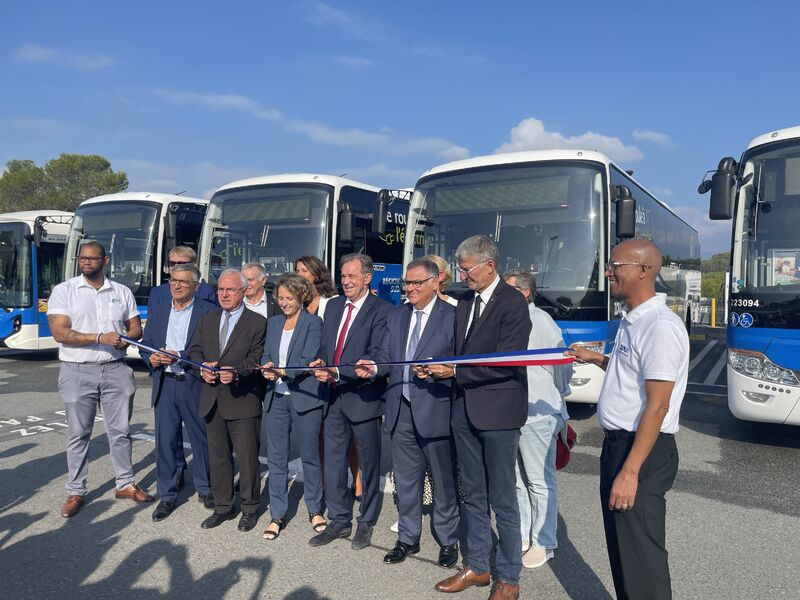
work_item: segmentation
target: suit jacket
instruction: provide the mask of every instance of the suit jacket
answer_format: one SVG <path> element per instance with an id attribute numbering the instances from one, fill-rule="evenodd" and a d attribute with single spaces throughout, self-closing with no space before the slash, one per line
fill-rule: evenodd
<path id="1" fill-rule="evenodd" d="M 151 289 L 148 300 L 148 309 L 158 303 L 170 303 L 172 298 L 169 288 L 169 283 L 164 283 Z M 200 282 L 197 289 L 194 294 L 195 298 L 202 299 L 215 305 L 218 305 L 216 292 L 213 286 L 205 282 Z"/>
<path id="2" fill-rule="evenodd" d="M 191 344 L 188 354 L 190 359 L 198 363 L 218 361 L 219 366 L 230 366 L 236 368 L 238 377 L 233 383 L 227 385 L 219 382 L 212 384 L 203 383 L 200 402 L 199 414 L 204 417 L 210 414 L 216 405 L 222 419 L 231 420 L 256 417 L 262 415 L 262 403 L 265 386 L 265 381 L 259 370 L 255 370 L 262 353 L 266 322 L 262 316 L 243 307 L 243 312 L 230 334 L 227 345 L 221 354 L 219 348 L 219 332 L 221 311 L 210 313 L 202 318 Z"/>
<path id="3" fill-rule="evenodd" d="M 387 315 L 392 305 L 379 297 L 368 293 L 363 305 L 349 326 L 341 358 L 341 364 L 352 364 L 363 358 L 369 358 L 376 355 L 385 333 Z M 352 421 L 359 422 L 380 417 L 383 413 L 383 404 L 382 397 L 386 387 L 385 378 L 367 380 L 357 377 L 353 367 L 340 367 L 339 372 L 339 380 L 335 386 L 329 386 L 329 403 L 342 402 L 345 415 Z M 325 361 L 325 365 L 333 365 L 339 325 L 345 310 L 346 296 L 337 296 L 328 302 L 325 310 L 322 334 L 322 341 L 318 357 Z"/>
<path id="4" fill-rule="evenodd" d="M 428 380 L 417 378 L 410 372 L 409 399 L 414 423 L 420 435 L 429 438 L 450 436 L 451 389 L 453 380 Z M 413 359 L 447 357 L 453 355 L 455 308 L 442 300 L 437 299 L 420 338 Z M 414 307 L 407 303 L 389 310 L 386 332 L 378 353 L 374 358 L 376 362 L 405 361 L 406 353 Z M 386 429 L 391 432 L 394 428 L 399 414 L 402 394 L 403 366 L 378 367 L 377 377 L 389 375 L 389 383 L 386 394 Z"/>
<path id="5" fill-rule="evenodd" d="M 518 428 L 525 424 L 527 417 L 527 396 L 525 367 L 456 367 L 456 393 L 464 393 L 467 414 L 472 424 L 479 430 L 497 430 Z M 526 350 L 530 331 L 532 327 L 526 302 L 523 295 L 506 283 L 501 278 L 475 326 L 469 342 L 465 345 L 465 338 L 469 316 L 473 309 L 475 293 L 471 291 L 459 301 L 456 309 L 455 340 L 457 355 Z"/>
<path id="6" fill-rule="evenodd" d="M 272 361 L 277 367 L 305 367 L 316 358 L 319 351 L 322 332 L 322 318 L 301 310 L 294 328 L 288 350 L 286 364 L 280 364 L 279 358 L 280 344 L 286 317 L 282 314 L 276 315 L 268 320 L 262 355 L 260 365 Z M 322 386 L 309 371 L 289 371 L 284 379 L 289 389 L 296 412 L 305 412 L 324 405 L 326 396 L 321 388 Z M 266 381 L 265 410 L 269 413 L 274 395 L 274 382 Z"/>
<path id="7" fill-rule="evenodd" d="M 142 343 L 155 348 L 164 348 L 166 344 L 166 337 L 172 303 L 155 303 L 149 306 L 148 318 L 143 334 Z M 189 323 L 186 340 L 186 348 L 178 353 L 184 358 L 188 358 L 188 349 L 202 317 L 208 313 L 220 310 L 218 306 L 204 300 L 195 298 Z M 164 367 L 153 368 L 149 361 L 152 353 L 141 350 L 140 355 L 153 377 L 153 382 L 151 396 L 151 407 L 155 406 L 161 393 Z M 200 393 L 201 380 L 199 370 L 186 363 L 180 363 L 187 376 L 186 389 L 193 397 L 197 397 Z"/>

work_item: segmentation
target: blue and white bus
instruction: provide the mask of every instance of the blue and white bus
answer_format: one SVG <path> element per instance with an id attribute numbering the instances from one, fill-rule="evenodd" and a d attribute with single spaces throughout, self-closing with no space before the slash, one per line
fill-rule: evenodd
<path id="1" fill-rule="evenodd" d="M 761 135 L 751 141 L 738 162 L 732 157 L 723 158 L 710 180 L 704 180 L 699 189 L 701 193 L 711 190 L 710 218 L 717 220 L 732 219 L 731 270 L 727 336 L 728 348 L 727 384 L 729 408 L 735 417 L 747 420 L 800 425 L 800 126 Z"/>
<path id="2" fill-rule="evenodd" d="M 63 264 L 64 248 L 73 213 L 52 210 L 0 213 L 0 347 L 25 350 L 37 350 L 57 347 L 50 331 L 46 316 L 47 304 L 52 288 L 63 280 Z"/>
<path id="3" fill-rule="evenodd" d="M 400 286 L 402 254 L 408 203 L 399 197 L 401 192 L 394 193 L 346 178 L 321 174 L 281 174 L 236 181 L 222 186 L 210 199 L 200 245 L 200 271 L 209 283 L 215 284 L 218 276 L 225 268 L 238 268 L 249 261 L 264 264 L 270 285 L 278 276 L 293 271 L 295 258 L 308 255 L 319 257 L 337 280 L 338 259 L 347 253 L 362 252 L 370 255 L 376 265 L 372 287 L 378 295 L 397 304 L 400 300 Z M 373 230 L 373 214 L 385 222 L 380 233 Z"/>
<path id="4" fill-rule="evenodd" d="M 603 269 L 614 246 L 624 239 L 633 237 L 653 240 L 663 253 L 663 265 L 657 291 L 666 295 L 668 305 L 691 326 L 690 296 L 698 293 L 700 252 L 697 232 L 622 169 L 601 153 L 575 150 L 555 150 L 499 154 L 456 161 L 433 168 L 420 176 L 411 201 L 404 253 L 405 263 L 426 253 L 442 256 L 456 269 L 454 253 L 459 243 L 471 235 L 485 234 L 497 242 L 500 252 L 499 272 L 524 269 L 535 275 L 537 290 L 535 304 L 549 313 L 562 329 L 566 345 L 580 343 L 596 351 L 608 353 L 619 323 L 619 306 L 611 299 Z M 575 365 L 570 402 L 596 403 L 603 371 L 592 365 Z M 451 292 L 457 296 L 460 288 L 456 287 Z"/>
<path id="5" fill-rule="evenodd" d="M 92 240 L 102 243 L 110 259 L 106 274 L 110 278 L 129 287 L 135 296 L 143 320 L 147 319 L 147 301 L 151 289 L 161 284 L 168 271 L 167 259 L 170 249 L 179 245 L 197 249 L 198 242 L 207 205 L 206 200 L 177 195 L 145 192 L 137 193 L 126 192 L 101 196 L 85 200 L 76 210 L 69 235 L 65 257 L 65 278 L 75 277 L 79 272 L 77 258 L 82 243 Z"/>

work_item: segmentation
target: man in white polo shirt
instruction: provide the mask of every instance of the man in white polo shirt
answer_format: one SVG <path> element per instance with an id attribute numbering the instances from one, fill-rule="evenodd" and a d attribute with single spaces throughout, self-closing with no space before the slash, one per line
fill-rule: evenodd
<path id="1" fill-rule="evenodd" d="M 136 340 L 142 335 L 141 321 L 134 297 L 130 289 L 106 278 L 103 271 L 109 260 L 102 245 L 91 240 L 81 246 L 78 258 L 81 274 L 54 287 L 48 305 L 48 321 L 54 338 L 59 344 L 59 357 L 62 362 L 57 389 L 64 403 L 68 427 L 67 460 L 68 465 L 67 498 L 60 512 L 66 519 L 76 514 L 84 502 L 87 491 L 88 463 L 88 449 L 98 404 L 101 408 L 116 480 L 116 498 L 145 502 L 153 502 L 153 497 L 135 483 L 132 468 L 129 422 L 135 388 L 132 371 L 123 361 L 126 344 L 120 337 L 121 332 Z"/>
<path id="2" fill-rule="evenodd" d="M 575 346 L 572 351 L 578 360 L 595 364 L 607 371 L 598 401 L 597 414 L 605 436 L 601 457 L 601 501 L 608 552 L 616 593 L 619 599 L 635 598 L 668 599 L 672 597 L 667 551 L 665 547 L 665 493 L 672 487 L 678 468 L 678 454 L 674 434 L 678 429 L 679 412 L 687 383 L 689 355 L 689 338 L 682 320 L 666 306 L 664 297 L 655 294 L 655 282 L 661 267 L 661 255 L 654 243 L 643 240 L 631 240 L 616 245 L 606 269 L 612 295 L 623 300 L 627 308 L 621 319 L 613 350 L 610 357 Z"/>

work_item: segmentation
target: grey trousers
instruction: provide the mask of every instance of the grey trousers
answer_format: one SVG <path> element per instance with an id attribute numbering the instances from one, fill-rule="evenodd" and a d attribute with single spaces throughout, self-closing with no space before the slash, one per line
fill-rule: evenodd
<path id="1" fill-rule="evenodd" d="M 134 481 L 132 465 L 129 425 L 135 391 L 135 385 L 132 371 L 123 361 L 104 363 L 62 363 L 59 374 L 58 390 L 65 407 L 69 435 L 67 445 L 68 480 L 65 487 L 69 495 L 85 495 L 87 491 L 88 463 L 88 449 L 99 403 L 109 444 L 112 463 L 114 469 L 117 489 L 121 489 Z"/>

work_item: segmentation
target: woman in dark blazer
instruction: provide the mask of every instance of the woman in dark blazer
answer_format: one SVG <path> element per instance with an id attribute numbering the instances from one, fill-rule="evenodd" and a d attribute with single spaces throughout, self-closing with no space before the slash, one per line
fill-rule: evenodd
<path id="1" fill-rule="evenodd" d="M 291 432 L 294 427 L 303 468 L 304 496 L 312 527 L 317 534 L 327 528 L 323 514 L 323 496 L 319 450 L 319 433 L 322 420 L 325 397 L 319 383 L 308 371 L 293 370 L 286 367 L 304 367 L 313 361 L 320 348 L 322 321 L 319 317 L 309 314 L 304 308 L 314 295 L 308 282 L 296 274 L 280 277 L 275 287 L 274 297 L 282 312 L 269 319 L 264 341 L 264 350 L 261 361 L 263 375 L 268 381 L 264 402 L 267 437 L 271 521 L 262 535 L 269 540 L 277 538 L 284 527 L 288 505 L 287 478 Z"/>

